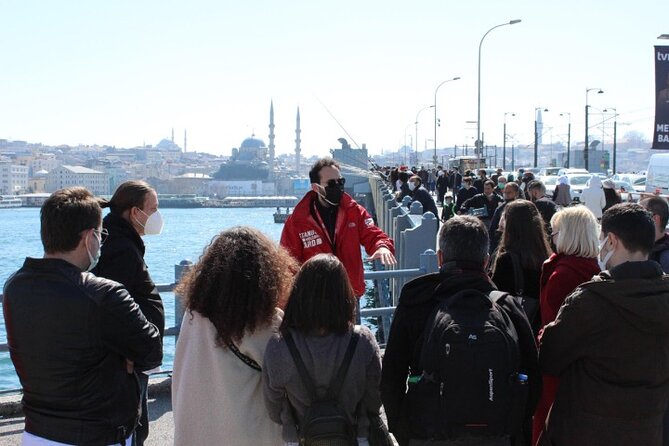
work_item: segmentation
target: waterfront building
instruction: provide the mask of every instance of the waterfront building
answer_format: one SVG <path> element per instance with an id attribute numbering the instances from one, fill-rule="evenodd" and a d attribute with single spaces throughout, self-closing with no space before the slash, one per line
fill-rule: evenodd
<path id="1" fill-rule="evenodd" d="M 29 167 L 16 164 L 6 161 L 0 163 L 0 194 L 5 195 L 13 195 L 25 192 L 28 187 L 28 175 Z"/>
<path id="2" fill-rule="evenodd" d="M 62 165 L 49 173 L 46 178 L 46 192 L 52 192 L 66 187 L 81 186 L 86 188 L 96 195 L 110 195 L 110 191 L 108 174 L 81 166 Z"/>

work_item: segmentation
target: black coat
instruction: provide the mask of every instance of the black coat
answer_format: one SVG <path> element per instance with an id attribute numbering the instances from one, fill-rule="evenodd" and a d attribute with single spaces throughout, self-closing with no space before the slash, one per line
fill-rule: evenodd
<path id="1" fill-rule="evenodd" d="M 435 292 L 438 288 L 438 295 L 452 295 L 461 290 L 472 289 L 486 293 L 496 289 L 481 267 L 470 269 L 450 264 L 443 267 L 441 272 L 421 276 L 409 282 L 403 287 L 393 319 L 383 360 L 381 383 L 381 396 L 385 409 L 390 430 L 394 433 L 401 445 L 407 444 L 409 437 L 420 438 L 420 433 L 410 433 L 412 427 L 408 425 L 405 400 L 407 376 L 421 374 L 420 359 L 424 328 L 428 319 L 438 301 Z M 541 389 L 541 377 L 539 373 L 537 351 L 535 340 L 522 308 L 512 299 L 505 299 L 501 304 L 511 318 L 518 333 L 522 365 L 529 377 L 529 388 L 530 394 L 526 415 L 529 419 L 533 413 L 539 398 Z"/>
<path id="2" fill-rule="evenodd" d="M 162 345 L 157 328 L 146 320 L 129 294 L 119 283 L 94 276 L 61 259 L 27 259 L 21 269 L 5 283 L 3 307 L 10 354 L 23 388 L 22 406 L 25 417 L 25 431 L 63 444 L 98 445 L 118 443 L 132 432 L 139 414 L 140 390 L 136 375 L 127 373 L 126 360 L 143 363 L 151 368 L 159 366 L 162 359 Z"/>
<path id="3" fill-rule="evenodd" d="M 145 245 L 137 232 L 127 221 L 113 213 L 109 213 L 103 220 L 103 225 L 109 234 L 102 248 L 102 254 L 98 264 L 92 272 L 98 276 L 107 278 L 123 284 L 148 320 L 158 327 L 162 338 L 164 333 L 165 321 L 163 303 L 155 284 L 151 278 L 147 267 L 144 261 Z"/>
<path id="4" fill-rule="evenodd" d="M 432 212 L 435 217 L 439 219 L 439 214 L 437 209 L 436 204 L 433 198 L 430 194 L 425 188 L 421 186 L 413 191 L 412 196 L 412 203 L 416 201 L 420 202 L 423 208 L 423 213 L 428 212 Z"/>

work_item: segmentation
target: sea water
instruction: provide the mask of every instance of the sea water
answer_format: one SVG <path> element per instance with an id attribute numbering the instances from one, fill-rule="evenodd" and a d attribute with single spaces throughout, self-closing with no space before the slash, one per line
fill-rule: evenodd
<path id="1" fill-rule="evenodd" d="M 160 209 L 165 221 L 162 234 L 143 237 L 146 248 L 145 260 L 152 278 L 156 284 L 172 284 L 175 280 L 175 265 L 185 259 L 196 262 L 213 237 L 224 229 L 239 225 L 248 225 L 257 228 L 278 242 L 284 224 L 276 224 L 273 220 L 274 208 L 205 208 L 203 209 Z M 40 239 L 39 208 L 15 208 L 13 209 L 0 209 L 0 286 L 2 286 L 12 273 L 21 267 L 26 257 L 42 257 L 43 251 Z M 8 353 L 0 351 L 0 390 L 18 388 L 20 384 L 16 375 Z M 174 295 L 170 293 L 161 293 L 165 309 L 166 327 L 174 327 Z M 163 369 L 170 370 L 172 367 L 175 338 L 167 335 L 164 341 L 164 358 Z M 4 318 L 0 318 L 0 343 L 6 343 L 6 336 Z"/>

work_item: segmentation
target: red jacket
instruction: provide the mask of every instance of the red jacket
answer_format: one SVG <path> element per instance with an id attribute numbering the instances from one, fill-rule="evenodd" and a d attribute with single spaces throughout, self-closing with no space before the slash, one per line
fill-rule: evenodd
<path id="1" fill-rule="evenodd" d="M 365 293 L 364 273 L 360 245 L 364 246 L 366 252 L 370 255 L 383 246 L 389 249 L 394 255 L 394 245 L 392 240 L 379 228 L 375 225 L 372 218 L 367 211 L 347 194 L 343 194 L 339 207 L 335 229 L 335 240 L 331 241 L 327 231 L 322 222 L 316 206 L 316 192 L 310 191 L 305 196 L 296 206 L 292 214 L 287 220 L 282 232 L 280 244 L 289 250 L 292 255 L 301 263 L 320 253 L 333 253 L 341 260 L 346 269 L 353 288 L 357 296 L 361 296 Z"/>
<path id="2" fill-rule="evenodd" d="M 588 258 L 558 254 L 552 254 L 550 258 L 544 262 L 542 269 L 540 299 L 540 307 L 542 327 L 556 319 L 557 314 L 565 299 L 581 284 L 589 281 L 601 271 L 595 258 Z M 556 396 L 559 384 L 559 378 L 555 376 L 544 375 L 542 395 L 534 415 L 533 424 L 533 435 L 532 444 L 536 445 L 539 435 L 545 427 L 545 421 Z"/>

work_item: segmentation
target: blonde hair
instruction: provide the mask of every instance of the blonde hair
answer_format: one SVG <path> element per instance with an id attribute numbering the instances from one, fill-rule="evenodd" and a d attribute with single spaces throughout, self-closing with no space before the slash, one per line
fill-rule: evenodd
<path id="1" fill-rule="evenodd" d="M 551 225 L 553 233 L 559 233 L 554 239 L 557 254 L 571 255 L 588 258 L 594 258 L 598 256 L 599 246 L 599 226 L 593 213 L 586 206 L 572 206 L 564 209 L 556 213 L 551 219 Z"/>

